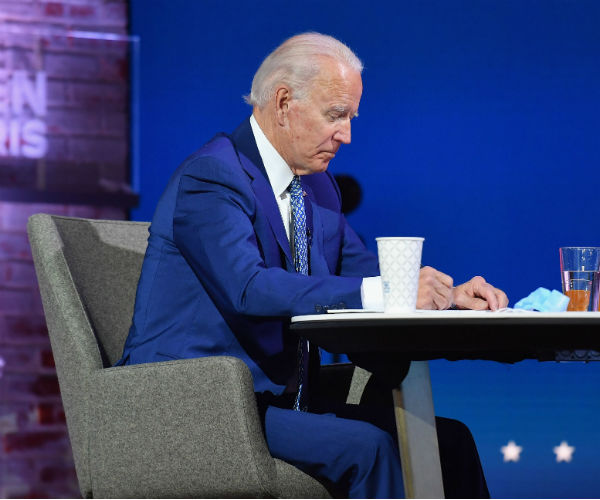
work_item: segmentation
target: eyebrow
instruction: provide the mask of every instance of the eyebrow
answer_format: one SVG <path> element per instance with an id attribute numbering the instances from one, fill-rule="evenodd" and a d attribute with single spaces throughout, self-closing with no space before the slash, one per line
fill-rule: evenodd
<path id="1" fill-rule="evenodd" d="M 338 113 L 341 115 L 348 114 L 350 109 L 346 106 L 340 105 L 335 105 L 331 107 L 329 111 Z M 353 119 L 354 117 L 358 117 L 358 111 L 357 111 L 352 115 Z"/>

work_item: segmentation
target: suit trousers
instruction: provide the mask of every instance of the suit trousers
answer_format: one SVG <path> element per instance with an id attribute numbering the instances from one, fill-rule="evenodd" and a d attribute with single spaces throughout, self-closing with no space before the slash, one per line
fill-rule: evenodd
<path id="1" fill-rule="evenodd" d="M 393 408 L 390 397 L 390 406 L 352 405 L 320 401 L 312 404 L 309 412 L 299 412 L 291 409 L 292 399 L 290 395 L 276 396 L 262 394 L 257 397 L 262 411 L 266 441 L 272 455 L 295 466 L 323 483 L 334 496 L 346 498 L 404 498 L 404 489 Z M 445 496 L 449 498 L 489 498 L 489 494 L 474 441 L 468 428 L 459 421 L 440 417 L 436 418 Z"/>

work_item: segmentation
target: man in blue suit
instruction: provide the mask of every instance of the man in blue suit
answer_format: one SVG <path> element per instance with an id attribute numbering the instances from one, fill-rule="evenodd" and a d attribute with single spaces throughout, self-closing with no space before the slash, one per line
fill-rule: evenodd
<path id="1" fill-rule="evenodd" d="M 266 438 L 271 454 L 336 485 L 350 497 L 399 497 L 404 493 L 391 412 L 363 412 L 354 408 L 336 407 L 310 399 L 309 373 L 317 369 L 316 349 L 311 349 L 288 329 L 290 316 L 323 312 L 330 308 L 362 308 L 381 300 L 377 258 L 367 250 L 341 214 L 339 189 L 327 168 L 341 144 L 350 143 L 350 120 L 357 115 L 362 89 L 362 64 L 349 48 L 331 37 L 310 33 L 290 38 L 268 56 L 257 71 L 248 100 L 254 112 L 230 137 L 221 133 L 189 158 L 176 170 L 159 202 L 153 221 L 138 289 L 132 326 L 119 365 L 204 356 L 227 355 L 242 358 L 251 370 L 259 404 L 263 408 Z M 418 308 L 495 308 L 507 306 L 506 295 L 478 277 L 454 288 L 450 277 L 432 268 L 421 269 Z M 464 475 L 458 482 L 469 487 L 455 490 L 445 482 L 447 496 L 485 496 L 487 492 L 474 445 L 460 424 L 438 420 L 442 461 L 463 464 L 444 476 Z M 455 460 L 456 448 L 463 446 L 462 457 Z M 450 443 L 442 435 L 454 435 Z"/>

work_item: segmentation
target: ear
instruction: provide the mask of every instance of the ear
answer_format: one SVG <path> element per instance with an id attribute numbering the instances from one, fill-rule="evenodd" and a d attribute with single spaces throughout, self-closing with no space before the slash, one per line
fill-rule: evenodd
<path id="1" fill-rule="evenodd" d="M 277 89 L 275 95 L 275 103 L 276 109 L 277 121 L 280 126 L 284 126 L 287 122 L 287 117 L 289 110 L 289 104 L 292 98 L 291 91 L 287 86 L 283 85 Z"/>

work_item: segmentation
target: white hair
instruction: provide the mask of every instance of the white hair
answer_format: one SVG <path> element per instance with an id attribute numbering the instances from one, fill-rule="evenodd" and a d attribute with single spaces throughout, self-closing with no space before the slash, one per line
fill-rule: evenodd
<path id="1" fill-rule="evenodd" d="M 244 96 L 244 100 L 249 104 L 262 109 L 274 95 L 277 85 L 282 84 L 289 86 L 292 92 L 292 98 L 299 99 L 305 98 L 311 81 L 318 75 L 320 70 L 319 59 L 323 57 L 331 57 L 361 74 L 363 68 L 363 64 L 350 48 L 338 40 L 330 36 L 314 32 L 310 32 L 293 36 L 285 41 L 265 58 L 255 74 L 252 83 L 250 95 Z"/>

